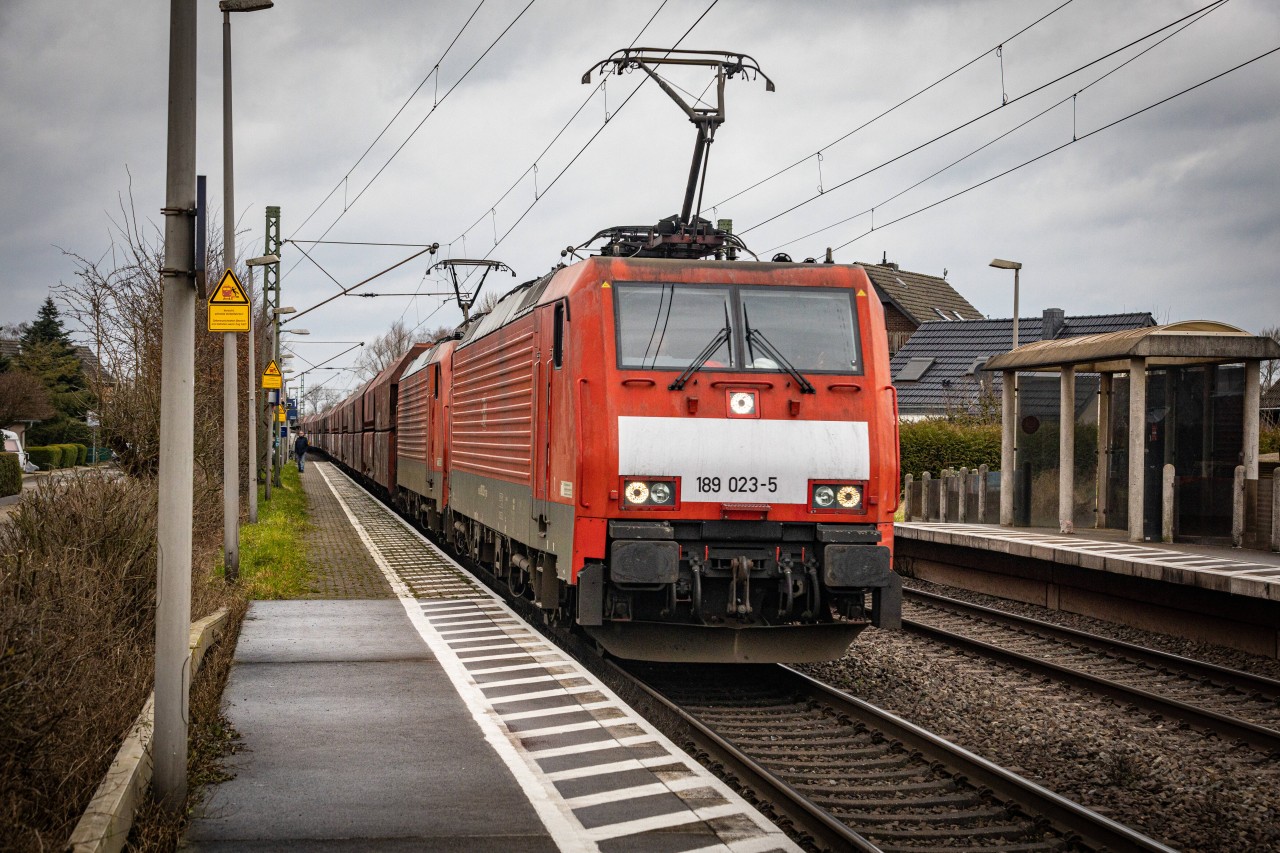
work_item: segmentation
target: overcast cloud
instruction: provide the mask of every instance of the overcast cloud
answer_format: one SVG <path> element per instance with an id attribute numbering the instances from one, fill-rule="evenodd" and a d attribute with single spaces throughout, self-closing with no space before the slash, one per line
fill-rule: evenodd
<path id="1" fill-rule="evenodd" d="M 1076 0 L 1017 38 L 1009 37 L 1059 5 L 1062 0 L 969 0 L 965 2 L 759 2 L 720 0 L 681 46 L 746 52 L 777 82 L 777 92 L 738 78 L 727 86 L 727 119 L 713 147 L 705 198 L 761 255 L 784 250 L 801 259 L 836 245 L 838 262 L 893 260 L 910 270 L 942 275 L 989 317 L 1011 315 L 1010 275 L 987 266 L 993 256 L 1021 260 L 1023 315 L 1058 306 L 1072 314 L 1149 310 L 1161 321 L 1214 318 L 1254 331 L 1280 323 L 1280 52 L 932 209 L 888 224 L 1280 45 L 1280 17 L 1272 0 L 1233 0 L 1094 86 L 1086 86 L 1154 40 L 1022 99 L 1026 93 L 1205 4 L 1180 0 Z M 588 67 L 630 43 L 656 9 L 663 7 L 638 44 L 670 47 L 708 6 L 711 0 L 537 1 L 410 139 L 411 131 L 529 0 L 487 0 L 440 68 L 357 169 L 355 161 L 433 67 L 477 2 L 277 0 L 275 9 L 233 16 L 238 246 L 241 257 L 262 254 L 264 206 L 280 205 L 285 237 L 442 244 L 442 256 L 495 256 L 529 279 L 560 261 L 560 250 L 611 224 L 652 222 L 679 209 L 695 130 L 657 86 L 646 85 L 618 112 L 643 75 L 613 77 L 502 204 L 497 202 L 593 90 L 578 81 Z M 139 217 L 159 226 L 164 189 L 168 4 L 127 0 L 109 4 L 6 0 L 0 5 L 0 170 L 0 323 L 29 321 L 52 285 L 72 279 L 76 267 L 61 249 L 96 259 L 110 249 L 111 221 L 130 191 Z M 438 298 L 346 296 L 301 320 L 315 341 L 371 339 L 399 317 L 430 327 L 458 321 L 458 311 Z M 200 7 L 198 172 L 208 175 L 211 205 L 221 217 L 221 16 L 213 0 Z M 312 255 L 344 286 L 405 258 L 410 248 L 319 246 Z M 285 247 L 285 302 L 301 309 L 335 293 L 338 287 L 290 245 Z M 720 201 L 818 149 L 1003 41 L 1006 45 L 904 107 L 749 193 Z M 425 257 L 363 288 L 372 292 L 439 291 Z M 837 185 L 1003 103 L 1010 105 L 943 140 L 837 190 Z M 1063 105 L 892 201 L 887 200 L 1064 98 Z M 600 127 L 607 111 L 617 114 L 553 188 L 547 186 Z M 298 354 L 317 363 L 345 346 L 308 344 Z M 672 78 L 697 94 L 710 78 L 691 73 Z M 793 239 L 874 207 L 871 213 L 797 242 Z M 819 192 L 823 196 L 785 216 L 754 226 Z M 534 201 L 546 193 L 496 250 L 493 246 Z"/>

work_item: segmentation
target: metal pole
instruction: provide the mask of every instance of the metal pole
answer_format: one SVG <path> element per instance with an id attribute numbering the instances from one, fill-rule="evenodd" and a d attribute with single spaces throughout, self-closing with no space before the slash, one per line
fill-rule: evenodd
<path id="1" fill-rule="evenodd" d="M 275 442 L 275 456 L 273 477 L 277 488 L 282 486 L 281 472 L 284 462 L 284 442 L 279 427 L 279 422 L 276 415 L 277 409 L 272 412 L 270 420 L 273 438 Z M 273 356 L 278 369 L 281 363 L 280 350 L 280 323 L 279 314 L 275 314 L 273 325 Z M 282 371 L 281 387 L 277 392 L 277 406 L 285 402 L 286 389 Z"/>
<path id="2" fill-rule="evenodd" d="M 250 523 L 256 523 L 258 519 L 257 480 L 257 436 L 258 428 L 256 391 L 258 379 L 256 375 L 256 325 L 253 321 L 253 266 L 247 266 L 247 295 L 250 305 L 250 329 L 248 341 L 246 394 L 247 400 L 247 464 L 248 519 Z"/>
<path id="3" fill-rule="evenodd" d="M 187 786 L 187 742 L 186 711 L 189 672 L 187 668 L 191 589 L 194 421 L 194 319 L 197 295 L 193 286 L 194 246 L 197 18 L 195 0 L 170 0 L 169 92 L 165 224 L 165 262 L 161 272 L 163 284 L 163 316 L 158 498 L 156 652 L 153 773 L 157 801 L 174 813 L 184 808 Z"/>
<path id="4" fill-rule="evenodd" d="M 226 581 L 238 580 L 239 550 L 239 424 L 237 414 L 237 349 L 236 332 L 223 333 L 223 416 L 224 440 L 223 445 L 224 564 Z M 224 267 L 233 271 L 235 264 L 235 234 L 232 121 L 231 41 L 230 12 L 224 11 L 223 32 L 223 108 L 224 228 Z"/>

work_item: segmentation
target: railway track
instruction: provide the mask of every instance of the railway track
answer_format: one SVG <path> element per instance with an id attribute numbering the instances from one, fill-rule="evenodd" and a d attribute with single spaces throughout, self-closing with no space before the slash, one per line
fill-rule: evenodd
<path id="1" fill-rule="evenodd" d="M 784 666 L 665 666 L 632 664 L 618 671 L 677 717 L 689 733 L 690 747 L 767 803 L 768 809 L 820 849 L 880 851 L 928 851 L 1169 850 L 1159 843 L 1003 769 L 897 717 Z"/>
<path id="2" fill-rule="evenodd" d="M 910 608 L 903 621 L 904 629 L 943 643 L 1042 674 L 1212 732 L 1228 740 L 1241 741 L 1269 754 L 1280 755 L 1280 681 L 1233 670 L 929 593 L 912 589 L 903 591 Z"/>

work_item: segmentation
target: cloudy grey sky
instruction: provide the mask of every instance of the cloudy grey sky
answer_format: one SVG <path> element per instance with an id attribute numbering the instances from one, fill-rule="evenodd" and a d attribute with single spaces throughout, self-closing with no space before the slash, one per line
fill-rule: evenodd
<path id="1" fill-rule="evenodd" d="M 748 52 L 778 86 L 734 79 L 727 87 L 727 116 L 712 150 L 705 213 L 731 218 L 755 252 L 803 257 L 837 245 L 837 261 L 892 259 L 911 271 L 943 274 L 986 315 L 1011 315 L 1010 274 L 987 267 L 993 256 L 1021 260 L 1023 316 L 1056 306 L 1072 314 L 1148 310 L 1161 321 L 1214 318 L 1254 331 L 1280 322 L 1280 52 L 1092 136 L 1094 131 L 1280 45 L 1280 18 L 1273 0 L 1229 0 L 1135 60 L 1169 30 L 1053 85 L 1041 86 L 1206 5 L 1204 0 L 867 0 L 860 2 L 719 0 L 680 46 Z M 694 129 L 657 86 L 645 85 L 622 107 L 643 76 L 610 77 L 603 91 L 579 83 L 586 68 L 632 41 L 657 11 L 638 45 L 669 48 L 713 2 L 709 0 L 486 0 L 434 75 L 431 71 L 480 0 L 425 3 L 402 0 L 277 0 L 275 9 L 233 16 L 238 244 L 241 257 L 262 254 L 264 206 L 280 205 L 286 238 L 441 244 L 443 256 L 498 257 L 528 279 L 560 261 L 559 250 L 610 224 L 651 222 L 679 210 Z M 123 197 L 131 192 L 139 217 L 159 227 L 164 188 L 168 4 L 127 0 L 110 4 L 0 1 L 0 171 L 0 323 L 30 320 L 51 286 L 73 278 L 75 266 L 62 250 L 94 258 L 108 253 Z M 459 320 L 457 309 L 435 297 L 345 297 L 301 320 L 315 341 L 371 339 L 399 317 L 429 328 Z M 198 172 L 208 175 L 213 212 L 221 217 L 221 16 L 213 0 L 200 7 Z M 324 245 L 311 254 L 340 284 L 352 284 L 408 256 L 406 248 Z M 285 246 L 285 301 L 301 309 L 336 293 L 337 286 L 292 246 Z M 371 292 L 439 291 L 424 257 L 363 288 Z M 972 60 L 963 71 L 835 145 L 835 140 Z M 839 185 L 985 113 L 987 117 L 838 189 Z M 1072 141 L 1080 141 L 948 201 L 923 209 Z M 316 363 L 345 347 L 316 343 L 297 350 Z M 710 78 L 693 72 L 671 77 L 697 95 Z M 458 80 L 518 14 L 520 18 L 460 84 Z M 806 157 L 791 170 L 740 196 L 737 192 Z M 357 161 L 405 102 L 404 110 L 358 166 Z"/>

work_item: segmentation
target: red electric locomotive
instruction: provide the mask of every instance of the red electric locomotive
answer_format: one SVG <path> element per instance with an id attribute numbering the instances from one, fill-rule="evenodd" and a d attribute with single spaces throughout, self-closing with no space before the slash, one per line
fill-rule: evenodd
<path id="1" fill-rule="evenodd" d="M 866 626 L 898 627 L 902 585 L 891 567 L 893 516 L 898 500 L 897 406 L 881 304 L 861 267 L 830 263 L 736 261 L 744 247 L 732 234 L 691 213 L 708 142 L 725 113 L 685 107 L 700 132 L 682 212 L 652 227 L 625 226 L 600 232 L 601 254 L 517 287 L 487 312 L 464 323 L 457 338 L 404 358 L 393 394 L 397 453 L 386 462 L 357 433 L 389 429 L 379 417 L 374 383 L 312 426 L 357 434 L 321 437 L 320 446 L 338 448 L 340 462 L 372 476 L 404 511 L 542 608 L 553 622 L 576 626 L 619 658 L 673 661 L 811 661 L 837 658 Z M 748 56 L 720 53 L 707 60 L 630 48 L 602 63 L 601 70 L 695 64 L 716 68 L 721 99 L 725 77 L 760 71 Z"/>

